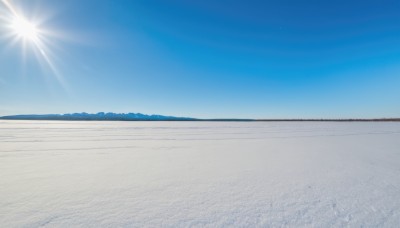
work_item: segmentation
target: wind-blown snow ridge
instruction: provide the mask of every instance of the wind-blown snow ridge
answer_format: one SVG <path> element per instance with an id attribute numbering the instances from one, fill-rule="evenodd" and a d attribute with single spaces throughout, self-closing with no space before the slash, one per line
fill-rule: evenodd
<path id="1" fill-rule="evenodd" d="M 157 115 L 148 115 L 140 113 L 117 113 L 109 112 L 107 113 L 103 112 L 93 113 L 95 114 L 83 112 L 81 113 L 57 114 L 43 114 L 39 115 L 35 114 L 21 115 L 13 115 L 0 117 L 0 119 L 25 120 L 114 120 L 133 121 L 137 120 L 156 121 L 177 120 L 194 120 L 194 118 L 184 117 L 180 117 Z"/>

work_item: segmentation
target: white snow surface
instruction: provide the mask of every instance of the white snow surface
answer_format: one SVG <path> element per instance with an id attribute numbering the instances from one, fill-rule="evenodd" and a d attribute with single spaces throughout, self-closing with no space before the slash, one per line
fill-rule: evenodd
<path id="1" fill-rule="evenodd" d="M 390 122 L 143 122 L 0 121 L 0 227 L 333 227 L 400 227 L 400 123 Z"/>

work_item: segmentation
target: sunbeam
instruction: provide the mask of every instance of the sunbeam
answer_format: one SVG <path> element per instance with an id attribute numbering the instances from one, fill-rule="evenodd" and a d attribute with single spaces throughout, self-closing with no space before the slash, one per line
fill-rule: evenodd
<path id="1" fill-rule="evenodd" d="M 3 15 L 3 20 L 7 25 L 9 31 L 6 35 L 10 41 L 10 45 L 14 46 L 19 43 L 21 44 L 22 52 L 22 58 L 24 63 L 26 58 L 27 53 L 27 49 L 33 50 L 37 59 L 40 63 L 46 69 L 51 72 L 51 73 L 62 87 L 67 91 L 66 83 L 64 78 L 51 58 L 52 54 L 51 53 L 49 42 L 48 42 L 50 38 L 55 38 L 51 34 L 55 33 L 53 32 L 47 31 L 41 28 L 41 23 L 26 17 L 11 1 L 7 0 L 0 0 L 6 8 L 8 13 L 7 15 Z"/>

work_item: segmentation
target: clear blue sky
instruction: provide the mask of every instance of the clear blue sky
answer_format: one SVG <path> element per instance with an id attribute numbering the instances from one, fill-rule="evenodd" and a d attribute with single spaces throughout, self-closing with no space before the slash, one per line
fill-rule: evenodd
<path id="1" fill-rule="evenodd" d="M 0 1 L 0 115 L 37 113 L 108 112 L 130 112 L 211 118 L 343 118 L 400 117 L 400 1 L 376 0 L 343 0 L 331 1 L 309 0 L 275 0 L 219 1 L 215 0 L 193 1 L 179 0 L 163 1 L 141 0 L 42 0 L 8 1 L 28 20 L 39 24 L 36 28 L 47 32 L 41 36 L 57 75 L 50 68 L 33 44 L 28 41 L 24 49 L 22 40 L 15 41 L 9 34 L 9 9 Z"/>

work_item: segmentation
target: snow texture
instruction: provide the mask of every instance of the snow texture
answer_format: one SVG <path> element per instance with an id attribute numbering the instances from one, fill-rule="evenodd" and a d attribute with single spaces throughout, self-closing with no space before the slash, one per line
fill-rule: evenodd
<path id="1" fill-rule="evenodd" d="M 400 123 L 388 122 L 200 122 L 108 122 L 10 121 L 2 120 L 0 126 L 0 227 L 239 227 L 400 227 Z"/>

